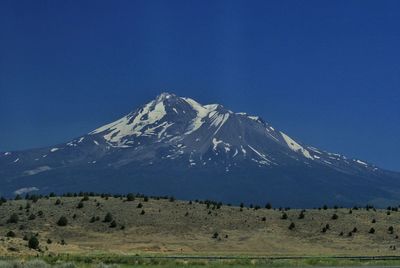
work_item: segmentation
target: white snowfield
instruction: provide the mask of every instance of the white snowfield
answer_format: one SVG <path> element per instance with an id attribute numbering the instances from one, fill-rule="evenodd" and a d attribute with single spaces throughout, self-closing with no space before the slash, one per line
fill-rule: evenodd
<path id="1" fill-rule="evenodd" d="M 15 195 L 20 195 L 28 193 L 35 191 L 39 191 L 39 188 L 35 187 L 24 187 L 26 188 L 21 188 L 15 191 L 14 192 Z"/>
<path id="2" fill-rule="evenodd" d="M 281 132 L 280 132 L 282 136 L 287 144 L 289 148 L 296 152 L 301 152 L 305 157 L 313 160 L 314 158 L 310 155 L 309 151 L 304 148 L 299 144 L 287 135 L 285 133 Z"/>

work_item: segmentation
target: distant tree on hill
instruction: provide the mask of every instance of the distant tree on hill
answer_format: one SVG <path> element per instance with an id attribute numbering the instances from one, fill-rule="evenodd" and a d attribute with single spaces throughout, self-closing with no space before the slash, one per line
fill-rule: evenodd
<path id="1" fill-rule="evenodd" d="M 272 207 L 271 203 L 267 203 L 265 206 L 266 209 L 272 209 Z"/>
<path id="2" fill-rule="evenodd" d="M 323 205 L 323 209 L 326 210 L 328 209 L 328 206 L 327 205 Z"/>
<path id="3" fill-rule="evenodd" d="M 130 193 L 127 195 L 127 201 L 134 201 L 135 199 L 135 198 L 134 194 Z"/>
<path id="4" fill-rule="evenodd" d="M 304 219 L 305 215 L 303 211 L 301 211 L 298 217 L 298 219 Z"/>

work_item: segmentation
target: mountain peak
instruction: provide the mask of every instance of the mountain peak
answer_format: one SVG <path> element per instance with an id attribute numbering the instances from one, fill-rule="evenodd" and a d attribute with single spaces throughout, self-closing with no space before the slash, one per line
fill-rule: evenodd
<path id="1" fill-rule="evenodd" d="M 156 100 L 157 103 L 172 98 L 176 98 L 178 97 L 174 94 L 167 92 L 163 92 L 157 96 L 155 100 Z"/>
<path id="2" fill-rule="evenodd" d="M 249 202 L 261 201 L 266 197 L 282 204 L 299 205 L 298 200 L 294 199 L 288 202 L 287 189 L 291 189 L 290 196 L 306 195 L 312 207 L 330 201 L 339 203 L 378 200 L 386 195 L 392 200 L 400 200 L 394 193 L 400 191 L 400 175 L 385 172 L 364 161 L 348 158 L 342 155 L 328 152 L 303 144 L 274 128 L 257 116 L 233 112 L 218 104 L 203 105 L 190 98 L 177 96 L 171 93 L 163 92 L 154 99 L 119 119 L 67 143 L 31 151 L 0 154 L 0 178 L 10 178 L 10 180 L 0 180 L 0 194 L 13 192 L 19 189 L 39 189 L 43 191 L 89 190 L 86 186 L 90 185 L 90 191 L 112 189 L 116 192 L 122 192 L 129 189 L 162 194 L 174 194 L 192 199 L 196 196 L 204 198 L 217 197 L 230 202 L 244 201 Z M 366 189 L 363 196 L 352 194 L 361 189 Z M 203 185 L 219 185 L 213 191 Z M 322 194 L 314 195 L 324 187 L 322 181 L 327 182 Z M 348 188 L 349 183 L 355 185 L 354 191 Z M 396 189 L 388 193 L 383 189 Z M 118 178 L 118 183 L 108 177 Z"/>

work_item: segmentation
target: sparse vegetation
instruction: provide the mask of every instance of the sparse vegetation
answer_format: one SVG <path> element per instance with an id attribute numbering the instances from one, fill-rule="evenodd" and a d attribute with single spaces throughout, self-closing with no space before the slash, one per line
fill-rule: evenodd
<path id="1" fill-rule="evenodd" d="M 36 204 L 30 199 L 1 201 L 0 212 L 0 231 L 3 235 L 4 241 L 0 243 L 0 251 L 25 252 L 28 248 L 29 239 L 35 237 L 40 243 L 39 252 L 60 252 L 88 247 L 98 248 L 107 251 L 109 244 L 116 248 L 122 246 L 122 241 L 128 241 L 137 250 L 136 243 L 146 247 L 152 247 L 155 242 L 171 247 L 184 243 L 197 252 L 201 252 L 229 247 L 234 250 L 259 253 L 265 250 L 273 250 L 272 243 L 280 243 L 281 247 L 286 247 L 282 240 L 290 241 L 289 253 L 291 247 L 301 248 L 306 253 L 318 251 L 320 247 L 327 251 L 343 253 L 342 247 L 358 254 L 373 253 L 378 249 L 385 254 L 393 253 L 399 240 L 396 227 L 400 219 L 400 215 L 390 208 L 391 216 L 387 216 L 387 209 L 361 207 L 353 208 L 354 214 L 349 214 L 349 209 L 339 207 L 301 210 L 285 207 L 273 209 L 253 204 L 242 208 L 210 200 L 175 201 L 170 203 L 170 197 L 155 197 L 147 196 L 147 202 L 143 201 L 146 196 L 136 195 L 107 195 L 99 196 L 81 193 L 63 197 L 34 197 Z M 192 240 L 187 242 L 186 238 L 189 233 L 207 241 L 216 241 L 211 244 L 198 245 Z M 67 221 L 66 228 L 55 228 L 63 216 Z M 318 247 L 308 241 L 317 239 L 321 235 L 321 243 Z M 60 199 L 58 208 L 53 206 Z M 147 241 L 148 245 L 137 241 Z M 16 216 L 17 220 L 9 220 Z M 204 232 L 208 228 L 213 231 Z M 79 202 L 84 205 L 79 208 Z M 214 238 L 214 232 L 219 235 Z M 338 216 L 333 222 L 334 215 Z M 82 242 L 85 238 L 86 245 Z M 163 235 L 169 233 L 168 237 Z"/>

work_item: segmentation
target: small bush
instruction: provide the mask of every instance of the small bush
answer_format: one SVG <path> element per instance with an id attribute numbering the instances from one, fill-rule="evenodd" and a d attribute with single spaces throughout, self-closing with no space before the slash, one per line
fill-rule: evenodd
<path id="1" fill-rule="evenodd" d="M 12 231 L 10 229 L 10 231 L 6 233 L 6 237 L 14 237 L 17 235 Z"/>
<path id="2" fill-rule="evenodd" d="M 65 216 L 61 216 L 57 222 L 57 225 L 60 226 L 66 226 L 68 223 L 68 221 L 66 217 Z"/>
<path id="3" fill-rule="evenodd" d="M 393 234 L 394 230 L 393 226 L 391 226 L 388 228 L 388 232 L 391 234 Z"/>
<path id="4" fill-rule="evenodd" d="M 114 219 L 110 224 L 109 228 L 110 227 L 111 228 L 115 228 L 117 225 L 116 221 Z"/>
<path id="5" fill-rule="evenodd" d="M 338 215 L 337 214 L 333 214 L 331 218 L 333 220 L 337 220 L 338 219 Z"/>
<path id="6" fill-rule="evenodd" d="M 283 213 L 281 217 L 281 219 L 286 220 L 288 217 L 286 213 Z"/>
<path id="7" fill-rule="evenodd" d="M 77 206 L 78 210 L 79 209 L 83 208 L 84 204 L 83 205 L 83 201 L 80 201 Z"/>
<path id="8" fill-rule="evenodd" d="M 134 201 L 135 199 L 134 194 L 131 193 L 127 195 L 127 199 L 125 200 L 130 201 Z"/>
<path id="9" fill-rule="evenodd" d="M 373 228 L 372 227 L 369 231 L 370 234 L 374 234 L 375 233 L 375 229 Z"/>
<path id="10" fill-rule="evenodd" d="M 301 211 L 301 213 L 299 215 L 298 219 L 304 219 L 305 215 L 303 211 Z"/>
<path id="11" fill-rule="evenodd" d="M 36 236 L 32 236 L 29 240 L 28 243 L 28 247 L 31 249 L 38 249 L 39 245 L 39 241 Z"/>
<path id="12" fill-rule="evenodd" d="M 60 205 L 61 204 L 61 200 L 59 199 L 58 198 L 55 202 L 55 205 Z"/>
<path id="13" fill-rule="evenodd" d="M 30 217 L 29 215 L 28 220 L 35 220 L 36 216 L 34 214 L 30 214 Z"/>
<path id="14" fill-rule="evenodd" d="M 112 214 L 108 212 L 105 216 L 104 220 L 102 221 L 106 222 L 110 222 L 114 219 L 113 218 Z"/>
<path id="15" fill-rule="evenodd" d="M 15 213 L 13 213 L 7 221 L 7 223 L 18 223 L 19 219 L 18 215 Z"/>
<path id="16" fill-rule="evenodd" d="M 295 225 L 292 221 L 288 228 L 289 230 L 293 230 L 295 227 Z"/>

